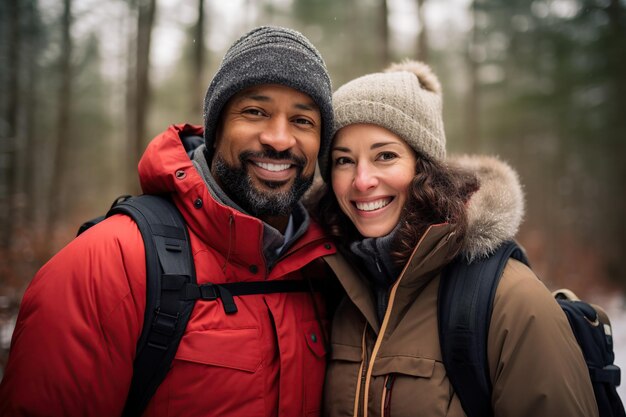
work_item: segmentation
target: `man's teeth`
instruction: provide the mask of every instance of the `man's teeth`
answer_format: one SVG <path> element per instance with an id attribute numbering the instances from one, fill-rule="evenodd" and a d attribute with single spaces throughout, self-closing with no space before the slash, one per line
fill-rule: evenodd
<path id="1" fill-rule="evenodd" d="M 370 202 L 355 202 L 357 209 L 364 211 L 371 211 L 379 209 L 384 207 L 390 203 L 391 199 L 389 198 L 387 199 L 382 199 Z"/>
<path id="2" fill-rule="evenodd" d="M 290 164 L 277 164 L 261 162 L 254 162 L 256 165 L 266 170 L 275 172 L 278 171 L 282 171 L 287 169 L 292 165 Z"/>

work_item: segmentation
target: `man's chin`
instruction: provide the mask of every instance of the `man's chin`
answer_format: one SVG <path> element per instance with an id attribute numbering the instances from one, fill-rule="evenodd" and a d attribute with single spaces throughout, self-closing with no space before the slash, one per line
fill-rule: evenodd
<path id="1" fill-rule="evenodd" d="M 255 183 L 255 187 L 259 192 L 268 191 L 272 191 L 274 192 L 284 190 L 286 191 L 290 189 L 293 183 L 293 180 L 283 181 L 271 181 L 261 180 Z"/>
<path id="2" fill-rule="evenodd" d="M 212 173 L 222 189 L 232 200 L 248 213 L 252 215 L 287 215 L 313 183 L 313 176 L 303 177 L 300 172 L 296 172 L 294 176 L 278 181 L 261 177 L 246 169 L 239 167 L 229 167 L 217 154 L 214 159 Z"/>

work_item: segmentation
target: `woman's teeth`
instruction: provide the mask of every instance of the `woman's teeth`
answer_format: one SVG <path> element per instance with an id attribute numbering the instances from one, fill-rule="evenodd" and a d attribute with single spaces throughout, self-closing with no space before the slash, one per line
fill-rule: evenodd
<path id="1" fill-rule="evenodd" d="M 392 199 L 390 198 L 385 198 L 387 199 L 382 199 L 374 201 L 368 202 L 356 202 L 355 204 L 358 210 L 365 211 L 371 211 L 379 209 L 384 207 L 390 203 Z"/>

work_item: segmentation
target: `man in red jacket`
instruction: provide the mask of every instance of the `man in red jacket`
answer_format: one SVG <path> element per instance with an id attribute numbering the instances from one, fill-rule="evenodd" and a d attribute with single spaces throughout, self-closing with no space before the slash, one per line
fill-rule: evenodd
<path id="1" fill-rule="evenodd" d="M 297 31 L 274 27 L 258 27 L 232 44 L 208 89 L 204 105 L 204 128 L 175 124 L 151 141 L 138 166 L 143 193 L 169 195 L 185 219 L 190 237 L 198 284 L 300 279 L 326 255 L 334 253 L 335 248 L 311 220 L 299 200 L 312 182 L 319 150 L 329 147 L 332 127 L 331 83 L 323 61 L 315 47 Z M 26 291 L 19 314 L 4 378 L 0 385 L 0 416 L 121 416 L 130 385 L 137 342 L 143 326 L 146 297 L 146 271 L 143 241 L 135 223 L 128 216 L 114 215 L 79 236 L 42 267 Z M 323 300 L 310 292 L 253 294 L 236 298 L 237 314 L 226 314 L 221 300 L 197 301 L 170 369 L 142 414 L 148 416 L 319 416 L 326 353 L 323 342 Z M 204 135 L 204 143 L 194 150 L 184 149 L 183 138 Z"/>

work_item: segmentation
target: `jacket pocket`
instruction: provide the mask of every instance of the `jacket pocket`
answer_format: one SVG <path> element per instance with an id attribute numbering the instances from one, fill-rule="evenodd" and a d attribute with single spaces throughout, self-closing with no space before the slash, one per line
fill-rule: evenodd
<path id="1" fill-rule="evenodd" d="M 145 415 L 153 417 L 217 415 L 232 416 L 257 416 L 262 414 L 266 404 L 264 396 L 265 382 L 262 361 L 262 351 L 260 339 L 260 331 L 254 327 L 247 328 L 213 329 L 187 332 L 183 337 L 175 355 L 171 368 L 152 400 Z"/>
<path id="2" fill-rule="evenodd" d="M 302 371 L 303 379 L 303 384 L 305 388 L 305 411 L 307 417 L 316 417 L 320 415 L 322 394 L 326 365 L 326 349 L 324 331 L 317 320 L 302 322 L 302 336 L 306 345 L 304 348 L 304 367 Z M 324 321 L 321 326 L 328 325 Z"/>
<path id="3" fill-rule="evenodd" d="M 431 378 L 433 374 L 436 360 L 426 358 L 397 355 L 398 356 L 378 357 L 372 371 L 372 376 L 380 376 L 390 374 L 401 374 L 423 378 Z"/>
<path id="4" fill-rule="evenodd" d="M 233 369 L 253 373 L 258 369 L 261 363 L 261 353 L 259 347 L 259 337 L 257 328 L 241 328 L 239 329 L 223 329 L 207 330 L 199 332 L 192 332 L 185 334 L 176 353 L 175 359 L 196 363 Z"/>
<path id="5" fill-rule="evenodd" d="M 331 354 L 330 356 L 331 360 L 345 361 L 350 362 L 361 362 L 362 358 L 362 351 L 361 347 L 347 345 L 337 344 L 331 344 Z"/>
<path id="6" fill-rule="evenodd" d="M 356 346 L 334 343 L 331 345 L 329 365 L 326 375 L 326 382 L 324 388 L 324 415 L 333 416 L 345 416 L 354 414 L 356 399 L 360 395 L 362 383 L 362 374 L 364 370 L 362 359 L 362 350 L 360 346 Z"/>
<path id="7" fill-rule="evenodd" d="M 447 392 L 441 390 L 440 385 L 435 376 L 436 360 L 420 357 L 396 355 L 390 356 L 377 357 L 372 370 L 373 380 L 379 381 L 371 386 L 377 386 L 372 391 L 380 394 L 380 402 L 375 406 L 380 407 L 380 416 L 388 417 L 398 413 L 402 415 L 443 415 L 439 405 L 447 403 L 446 396 Z"/>

